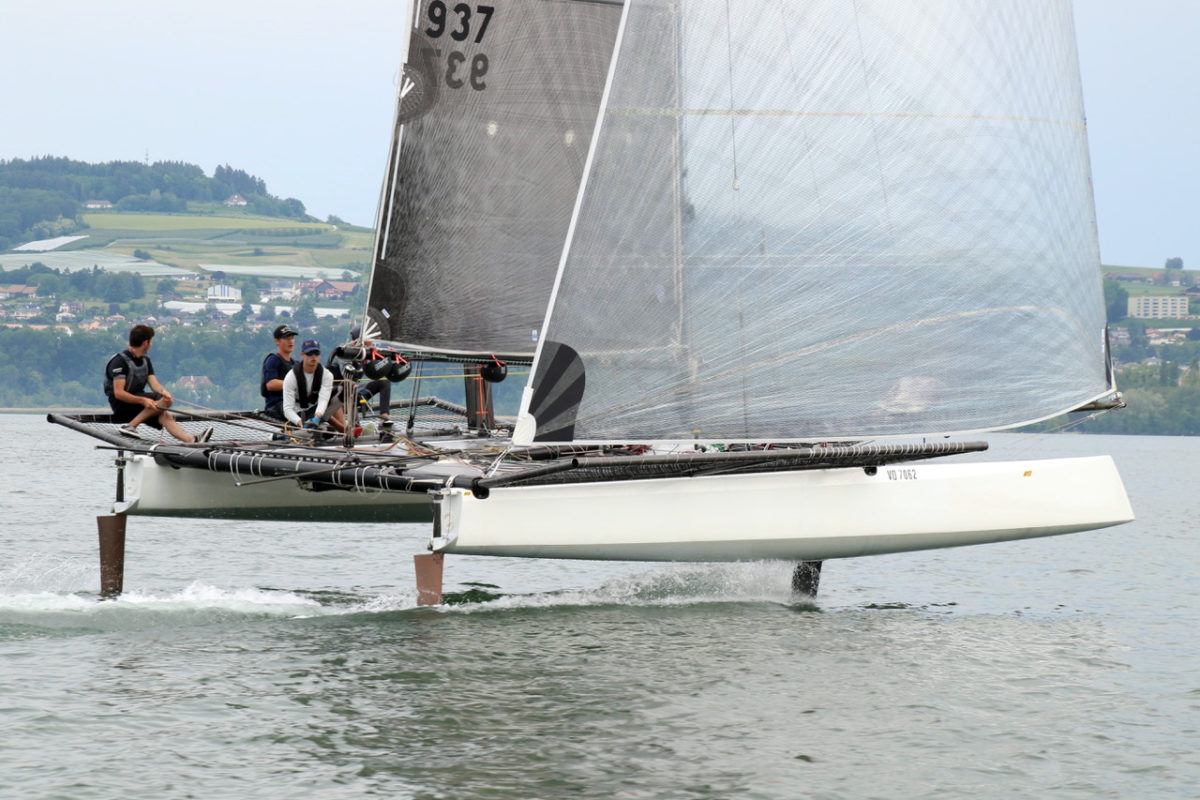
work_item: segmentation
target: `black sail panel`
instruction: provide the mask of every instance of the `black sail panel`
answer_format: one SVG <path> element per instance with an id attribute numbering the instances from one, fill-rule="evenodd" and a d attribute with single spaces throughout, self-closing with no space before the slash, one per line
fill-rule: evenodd
<path id="1" fill-rule="evenodd" d="M 423 4 L 411 35 L 381 211 L 368 305 L 369 329 L 375 338 L 427 352 L 532 357 L 567 233 L 601 99 L 621 13 L 621 3 L 578 0 L 497 0 L 480 4 L 434 1 Z"/>

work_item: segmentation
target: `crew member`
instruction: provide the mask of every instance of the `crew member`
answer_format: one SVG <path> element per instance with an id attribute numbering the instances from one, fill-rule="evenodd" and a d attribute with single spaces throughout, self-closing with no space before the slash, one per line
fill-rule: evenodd
<path id="1" fill-rule="evenodd" d="M 315 427 L 327 421 L 339 432 L 344 432 L 345 426 L 340 398 L 331 398 L 334 381 L 332 374 L 320 364 L 320 346 L 316 340 L 305 340 L 301 346 L 302 360 L 288 371 L 282 383 L 282 412 L 285 419 L 296 426 Z"/>
<path id="2" fill-rule="evenodd" d="M 263 415 L 282 422 L 285 418 L 283 411 L 283 380 L 286 375 L 297 363 L 292 358 L 297 332 L 284 323 L 274 329 L 274 338 L 277 350 L 265 356 L 261 369 L 260 393 L 265 399 Z"/>
<path id="3" fill-rule="evenodd" d="M 173 396 L 158 380 L 148 353 L 153 341 L 154 331 L 149 325 L 137 324 L 129 332 L 129 348 L 113 356 L 106 365 L 104 387 L 112 412 L 112 421 L 123 423 L 118 430 L 122 435 L 135 439 L 143 439 L 137 428 L 142 423 L 160 430 L 164 428 L 176 438 L 186 443 L 207 442 L 214 431 L 210 426 L 197 436 L 186 432 L 167 409 L 173 404 Z"/>

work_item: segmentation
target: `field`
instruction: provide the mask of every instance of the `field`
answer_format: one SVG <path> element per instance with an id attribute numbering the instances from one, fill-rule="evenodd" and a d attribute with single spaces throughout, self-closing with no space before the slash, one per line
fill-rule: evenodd
<path id="1" fill-rule="evenodd" d="M 212 229 L 228 231 L 232 230 L 284 228 L 323 231 L 333 230 L 334 226 L 324 223 L 306 223 L 288 219 L 245 214 L 213 215 L 134 213 L 85 213 L 82 220 L 94 230 L 111 230 L 153 232 Z"/>
<path id="2" fill-rule="evenodd" d="M 1124 282 L 1120 284 L 1126 291 L 1130 297 L 1147 296 L 1176 296 L 1182 293 L 1183 289 L 1178 286 L 1163 286 L 1148 284 L 1140 284 Z"/>
<path id="3" fill-rule="evenodd" d="M 344 271 L 365 274 L 369 268 L 373 233 L 368 229 L 245 214 L 232 211 L 219 214 L 92 213 L 83 215 L 89 236 L 54 252 L 99 253 L 145 258 L 190 272 L 203 272 L 217 269 L 237 273 L 239 267 L 246 268 L 245 273 L 276 277 L 313 277 L 319 272 L 332 279 L 340 279 Z M 54 259 L 49 252 L 35 259 L 48 264 Z"/>

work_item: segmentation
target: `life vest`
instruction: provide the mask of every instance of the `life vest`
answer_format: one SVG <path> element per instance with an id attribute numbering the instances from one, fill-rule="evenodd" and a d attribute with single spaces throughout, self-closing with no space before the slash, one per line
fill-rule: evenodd
<path id="1" fill-rule="evenodd" d="M 126 363 L 127 373 L 125 380 L 125 391 L 134 394 L 140 394 L 146 386 L 150 372 L 150 363 L 148 357 L 142 357 L 142 363 L 139 367 L 126 349 L 116 354 Z M 112 378 L 106 370 L 104 384 L 104 391 L 107 397 L 115 397 L 114 383 Z"/>
<path id="2" fill-rule="evenodd" d="M 304 372 L 302 364 L 296 364 L 291 370 L 296 382 L 297 405 L 301 411 L 301 417 L 306 418 L 310 416 L 310 411 L 314 410 L 318 402 L 321 385 L 325 370 L 320 364 L 317 364 L 307 395 L 304 391 L 306 373 Z"/>

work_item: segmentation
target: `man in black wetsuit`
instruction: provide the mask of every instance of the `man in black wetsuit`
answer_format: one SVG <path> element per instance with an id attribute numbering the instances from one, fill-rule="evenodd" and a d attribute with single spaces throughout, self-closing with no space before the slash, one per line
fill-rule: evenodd
<path id="1" fill-rule="evenodd" d="M 148 354 L 155 332 L 149 325 L 137 324 L 130 330 L 128 348 L 112 357 L 106 365 L 104 389 L 113 413 L 113 421 L 123 423 L 119 429 L 121 434 L 134 439 L 143 438 L 136 428 L 143 423 L 158 430 L 164 428 L 179 440 L 190 443 L 208 441 L 212 434 L 212 427 L 206 428 L 198 437 L 186 432 L 166 409 L 173 404 L 173 395 L 158 381 Z"/>
<path id="2" fill-rule="evenodd" d="M 261 370 L 260 393 L 265 399 L 264 416 L 283 422 L 284 418 L 283 407 L 283 380 L 296 363 L 292 358 L 297 332 L 285 324 L 276 327 L 274 331 L 276 350 L 264 359 Z"/>

